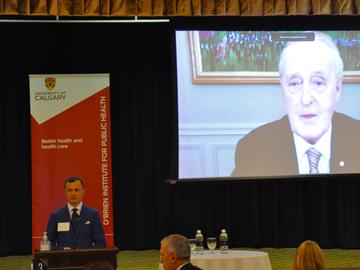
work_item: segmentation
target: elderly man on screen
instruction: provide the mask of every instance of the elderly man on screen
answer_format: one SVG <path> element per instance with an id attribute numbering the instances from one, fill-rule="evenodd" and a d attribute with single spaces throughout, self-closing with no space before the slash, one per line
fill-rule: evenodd
<path id="1" fill-rule="evenodd" d="M 160 257 L 160 263 L 162 263 L 164 270 L 202 270 L 195 266 L 190 263 L 190 257 L 191 253 L 190 246 L 186 237 L 178 234 L 173 234 L 166 237 L 161 240 Z"/>
<path id="2" fill-rule="evenodd" d="M 252 176 L 285 175 L 326 173 L 350 173 L 359 171 L 360 157 L 360 122 L 346 115 L 334 111 L 341 95 L 343 74 L 343 63 L 336 45 L 328 35 L 320 32 L 314 32 L 314 40 L 289 42 L 281 54 L 279 65 L 280 82 L 287 112 L 287 115 L 280 119 L 255 129 L 238 142 L 235 155 L 235 167 L 231 176 Z"/>

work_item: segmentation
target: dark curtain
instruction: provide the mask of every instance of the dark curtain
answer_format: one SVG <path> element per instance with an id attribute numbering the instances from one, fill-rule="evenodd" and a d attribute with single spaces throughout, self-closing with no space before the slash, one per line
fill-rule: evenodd
<path id="1" fill-rule="evenodd" d="M 296 247 L 303 241 L 307 239 L 315 240 L 324 248 L 359 248 L 360 238 L 359 231 L 360 221 L 359 217 L 360 203 L 358 196 L 360 190 L 359 175 L 349 176 L 285 179 L 229 181 L 185 184 L 176 186 L 175 201 L 175 230 L 189 236 L 195 236 L 195 229 L 202 229 L 205 237 L 214 236 L 218 237 L 222 228 L 228 229 L 230 247 Z"/>
<path id="2" fill-rule="evenodd" d="M 68 73 L 110 73 L 113 170 L 113 182 L 115 230 L 116 245 L 122 248 L 144 248 L 157 247 L 160 235 L 171 232 L 171 226 L 168 222 L 167 213 L 171 212 L 171 190 L 164 184 L 164 180 L 170 177 L 170 171 L 173 167 L 177 144 L 176 119 L 176 101 L 172 78 L 171 45 L 172 40 L 167 24 L 37 24 L 10 24 L 0 24 L 2 60 L 0 62 L 1 123 L 0 142 L 0 195 L 2 215 L 0 222 L 0 255 L 27 254 L 31 253 L 31 196 L 37 196 L 31 193 L 31 142 L 28 74 Z"/>
<path id="3" fill-rule="evenodd" d="M 351 175 L 292 179 L 207 182 L 166 185 L 164 180 L 177 178 L 177 115 L 173 39 L 169 24 L 159 23 L 146 24 L 76 23 L 1 23 L 0 28 L 1 49 L 0 72 L 0 207 L 2 215 L 0 222 L 0 256 L 31 253 L 31 196 L 37 196 L 31 193 L 31 143 L 28 74 L 75 73 L 110 73 L 113 171 L 114 222 L 115 244 L 121 249 L 157 249 L 162 237 L 170 233 L 182 233 L 189 237 L 195 236 L 195 229 L 202 229 L 204 236 L 218 236 L 222 228 L 227 228 L 230 240 L 230 247 L 294 247 L 307 238 L 315 240 L 323 247 L 359 248 L 360 202 L 358 195 L 360 191 L 359 175 Z"/>

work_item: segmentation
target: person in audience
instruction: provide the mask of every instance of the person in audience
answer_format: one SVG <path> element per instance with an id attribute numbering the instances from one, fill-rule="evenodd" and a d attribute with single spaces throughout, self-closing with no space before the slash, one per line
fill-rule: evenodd
<path id="1" fill-rule="evenodd" d="M 190 263 L 190 257 L 191 253 L 190 246 L 186 237 L 178 234 L 171 234 L 161 240 L 160 257 L 160 262 L 162 263 L 164 270 L 202 270 L 195 266 Z"/>
<path id="2" fill-rule="evenodd" d="M 114 270 L 114 268 L 109 262 L 105 261 L 94 261 L 87 264 L 86 265 L 84 269 L 85 270 Z"/>
<path id="3" fill-rule="evenodd" d="M 310 240 L 305 240 L 307 241 L 302 242 L 298 248 L 295 255 L 293 262 L 292 270 L 324 270 L 325 268 L 324 260 L 324 256 L 322 251 L 318 244 L 314 241 Z"/>
<path id="4" fill-rule="evenodd" d="M 360 121 L 335 111 L 336 107 L 341 95 L 343 76 L 343 63 L 336 45 L 331 37 L 321 32 L 313 32 L 313 39 L 289 42 L 282 52 L 279 64 L 280 83 L 285 103 L 287 114 L 280 119 L 255 129 L 238 142 L 235 155 L 235 168 L 231 175 L 235 177 L 252 176 L 285 175 L 329 173 L 355 173 L 359 171 L 360 157 L 360 145 L 359 141 L 360 131 Z"/>
<path id="5" fill-rule="evenodd" d="M 51 249 L 61 250 L 66 249 L 97 248 L 102 248 L 106 247 L 104 231 L 98 211 L 84 204 L 82 200 L 85 194 L 84 182 L 78 177 L 72 176 L 65 180 L 64 187 L 65 195 L 67 199 L 67 204 L 61 209 L 57 210 L 50 215 L 47 228 L 47 234 L 51 244 Z"/>

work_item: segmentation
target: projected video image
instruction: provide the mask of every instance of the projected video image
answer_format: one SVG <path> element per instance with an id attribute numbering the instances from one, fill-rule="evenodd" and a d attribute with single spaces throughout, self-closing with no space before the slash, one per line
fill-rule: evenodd
<path id="1" fill-rule="evenodd" d="M 360 173 L 360 91 L 360 31 L 305 31 L 301 32 L 237 31 L 176 31 L 176 38 L 179 122 L 179 178 L 238 177 L 295 176 L 301 174 L 317 174 Z"/>

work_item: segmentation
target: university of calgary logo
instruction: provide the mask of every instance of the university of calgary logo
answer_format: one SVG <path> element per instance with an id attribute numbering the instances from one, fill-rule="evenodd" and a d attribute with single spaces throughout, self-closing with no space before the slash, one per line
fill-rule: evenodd
<path id="1" fill-rule="evenodd" d="M 45 78 L 45 85 L 48 90 L 51 91 L 53 90 L 56 84 L 56 79 L 52 77 L 47 77 L 49 78 Z"/>

